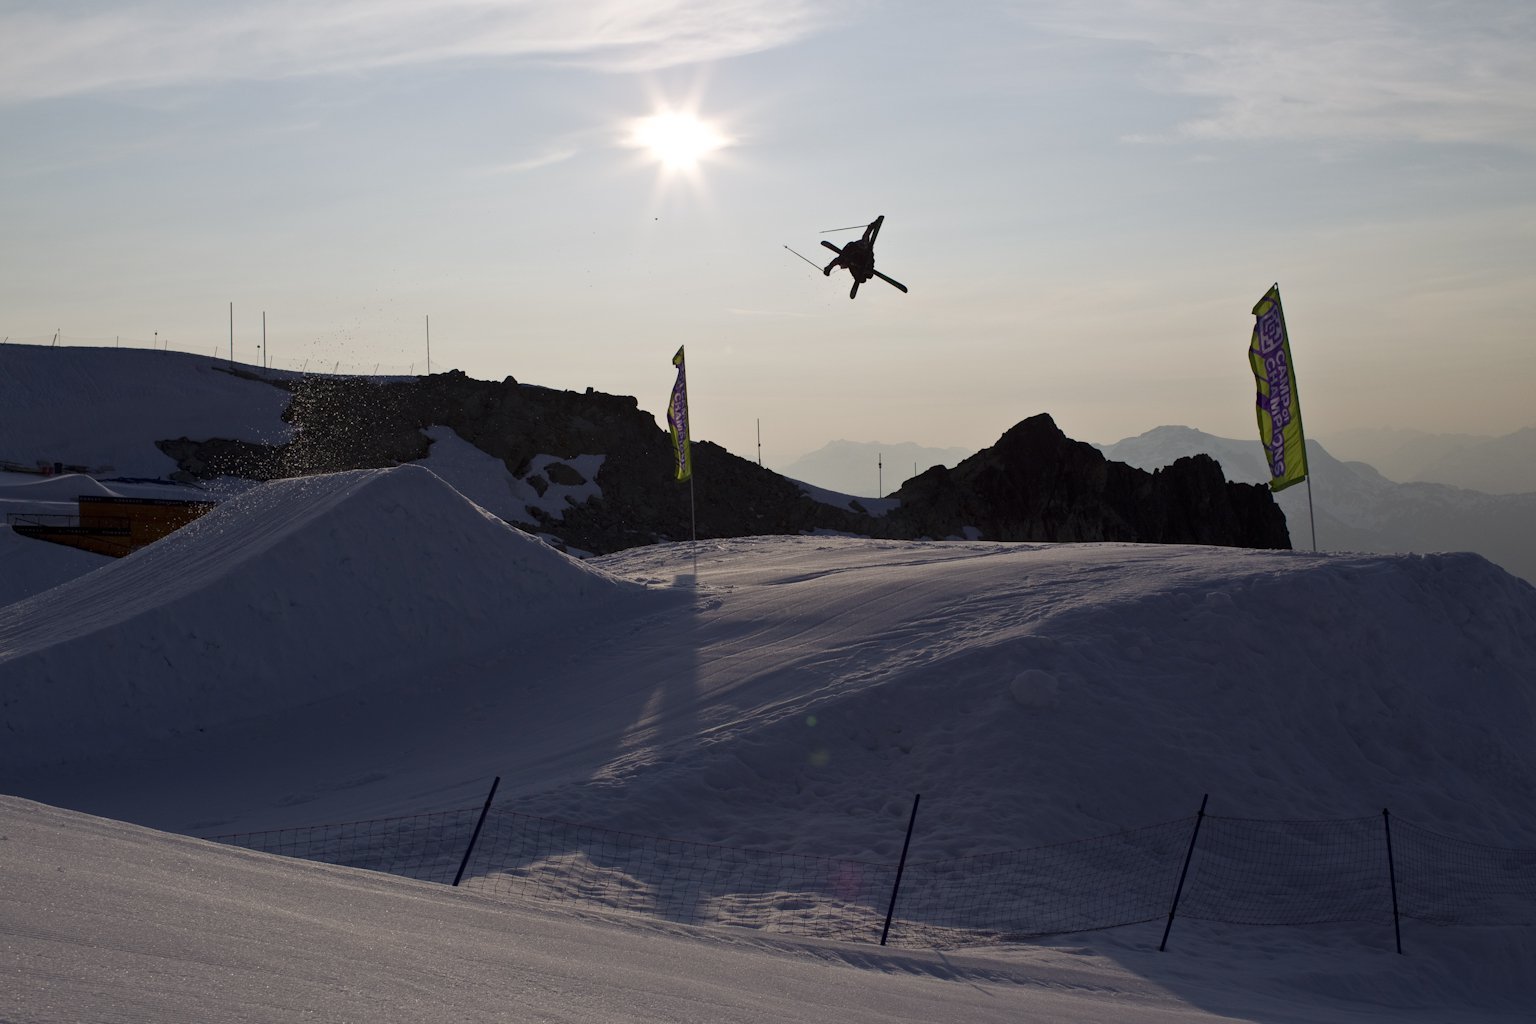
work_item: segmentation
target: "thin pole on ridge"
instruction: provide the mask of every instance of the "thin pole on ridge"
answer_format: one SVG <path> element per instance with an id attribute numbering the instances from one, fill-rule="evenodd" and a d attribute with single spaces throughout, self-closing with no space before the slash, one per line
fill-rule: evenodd
<path id="1" fill-rule="evenodd" d="M 1309 517 L 1309 521 L 1311 529 L 1312 549 L 1315 553 L 1318 549 L 1317 546 L 1315 524 L 1315 516 L 1313 512 L 1313 505 L 1311 481 L 1311 474 L 1310 470 L 1306 479 L 1307 487 Z"/>

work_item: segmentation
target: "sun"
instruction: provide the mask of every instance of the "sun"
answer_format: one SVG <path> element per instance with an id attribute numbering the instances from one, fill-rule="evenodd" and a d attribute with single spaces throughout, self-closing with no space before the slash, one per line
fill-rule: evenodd
<path id="1" fill-rule="evenodd" d="M 650 116 L 638 119 L 631 123 L 629 144 L 644 151 L 666 170 L 692 172 L 706 159 L 729 144 L 730 140 L 711 123 L 690 112 L 671 110 L 664 110 Z"/>

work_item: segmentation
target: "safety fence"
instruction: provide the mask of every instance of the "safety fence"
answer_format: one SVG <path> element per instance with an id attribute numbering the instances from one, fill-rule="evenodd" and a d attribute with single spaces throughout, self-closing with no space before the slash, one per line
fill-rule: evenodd
<path id="1" fill-rule="evenodd" d="M 888 913 L 892 944 L 946 947 L 1002 942 L 1160 921 L 1165 946 L 1176 918 L 1244 925 L 1375 924 L 1401 952 L 1401 921 L 1438 925 L 1536 925 L 1536 850 L 1506 849 L 1466 842 L 1387 816 L 1317 821 L 1283 821 L 1220 817 L 1206 813 L 1084 840 L 956 859 L 906 862 L 899 876 L 896 864 L 729 847 L 641 834 L 494 809 L 487 806 L 406 817 L 212 837 L 244 848 L 452 884 L 492 897 L 531 902 L 584 904 L 691 924 L 716 924 L 855 941 L 882 941 Z"/>

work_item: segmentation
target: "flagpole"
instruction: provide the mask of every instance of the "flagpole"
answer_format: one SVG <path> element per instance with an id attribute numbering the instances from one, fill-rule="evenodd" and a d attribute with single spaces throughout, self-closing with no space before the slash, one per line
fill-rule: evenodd
<path id="1" fill-rule="evenodd" d="M 687 404 L 684 346 L 680 346 L 671 363 L 677 368 L 677 375 L 667 407 L 667 420 L 674 450 L 675 470 L 675 479 L 680 482 L 685 479 L 689 482 L 690 527 L 690 549 L 693 565 L 693 580 L 697 580 L 697 546 L 696 507 L 691 456 L 691 442 Z"/>
<path id="2" fill-rule="evenodd" d="M 1265 447 L 1271 477 L 1271 494 L 1303 480 L 1307 485 L 1309 522 L 1313 552 L 1317 551 L 1315 519 L 1308 454 L 1289 339 L 1279 287 L 1276 281 L 1252 309 L 1255 321 L 1249 347 L 1249 362 L 1258 386 L 1258 418 L 1261 442 Z M 1295 473 L 1299 462 L 1300 474 Z M 1288 453 L 1296 457 L 1288 460 Z"/>
<path id="3" fill-rule="evenodd" d="M 1318 550 L 1317 546 L 1311 482 L 1310 459 L 1307 459 L 1307 473 L 1305 479 L 1308 497 L 1309 525 L 1311 534 L 1312 548 L 1314 552 Z M 1272 285 L 1275 292 L 1275 304 L 1281 311 L 1282 322 L 1284 322 L 1283 303 L 1278 292 L 1278 281 Z M 1299 393 L 1294 399 L 1296 414 L 1299 420 L 1300 412 Z M 1303 456 L 1307 457 L 1305 434 L 1303 430 L 1301 441 Z M 1288 363 L 1292 377 L 1292 389 L 1296 389 L 1294 378 L 1294 363 Z"/>
<path id="4" fill-rule="evenodd" d="M 1308 499 L 1309 521 L 1311 527 L 1312 549 L 1315 553 L 1318 550 L 1316 538 L 1315 523 L 1315 518 L 1313 514 L 1313 506 L 1310 470 L 1306 479 Z"/>

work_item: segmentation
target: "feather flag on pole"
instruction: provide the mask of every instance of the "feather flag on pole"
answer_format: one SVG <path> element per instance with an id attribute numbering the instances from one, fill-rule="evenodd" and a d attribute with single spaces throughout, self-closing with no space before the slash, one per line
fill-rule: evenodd
<path id="1" fill-rule="evenodd" d="M 1249 353 L 1250 364 L 1257 383 L 1257 417 L 1261 441 L 1265 447 L 1271 475 L 1270 488 L 1276 492 L 1308 478 L 1305 442 L 1293 365 L 1279 291 L 1276 283 L 1252 309 L 1255 319 Z"/>
<path id="2" fill-rule="evenodd" d="M 692 475 L 691 448 L 684 353 L 684 346 L 680 346 L 672 361 L 677 368 L 677 374 L 667 411 L 667 420 L 673 444 L 675 477 L 678 482 L 687 481 L 689 485 L 690 513 L 690 548 L 692 552 L 694 573 L 688 580 L 696 580 L 698 571 L 697 556 L 697 536 Z"/>
<path id="3" fill-rule="evenodd" d="M 673 444 L 676 480 L 680 482 L 690 480 L 692 475 L 691 455 L 684 355 L 684 347 L 680 346 L 672 361 L 677 368 L 677 375 L 668 405 L 667 420 Z"/>

